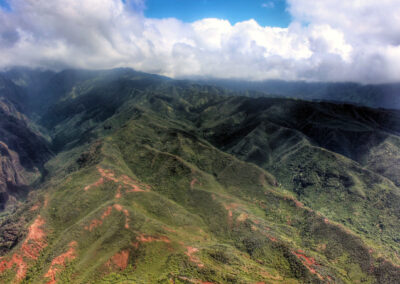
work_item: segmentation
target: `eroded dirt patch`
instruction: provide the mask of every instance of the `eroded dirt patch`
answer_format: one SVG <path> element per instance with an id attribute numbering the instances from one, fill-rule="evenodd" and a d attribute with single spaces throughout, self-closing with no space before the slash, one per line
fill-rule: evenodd
<path id="1" fill-rule="evenodd" d="M 233 220 L 233 211 L 231 210 L 237 209 L 239 205 L 235 203 L 231 203 L 227 204 L 223 204 L 224 208 L 228 211 L 228 221 L 227 221 L 230 228 L 232 228 Z"/>
<path id="2" fill-rule="evenodd" d="M 77 245 L 78 245 L 76 241 L 73 241 L 68 245 L 69 247 L 68 251 L 60 255 L 53 259 L 49 269 L 47 273 L 43 276 L 46 278 L 50 278 L 50 280 L 46 283 L 49 284 L 53 284 L 57 283 L 56 276 L 58 272 L 62 271 L 68 261 L 71 261 L 76 258 L 76 249 Z"/>
<path id="3" fill-rule="evenodd" d="M 192 181 L 190 183 L 190 188 L 193 189 L 195 184 L 199 182 L 198 181 L 197 178 L 196 178 L 192 179 Z"/>
<path id="4" fill-rule="evenodd" d="M 39 209 L 40 203 L 37 203 L 33 205 L 30 209 L 30 211 L 35 211 Z"/>
<path id="5" fill-rule="evenodd" d="M 122 197 L 121 190 L 121 185 L 119 185 L 117 189 L 117 194 L 116 192 L 115 198 L 118 199 Z"/>
<path id="6" fill-rule="evenodd" d="M 297 251 L 292 251 L 293 254 L 302 261 L 302 262 L 312 274 L 316 275 L 318 275 L 316 276 L 322 280 L 325 279 L 316 271 L 315 266 L 319 266 L 318 265 L 313 257 L 307 257 L 303 250 L 299 250 L 296 252 Z"/>
<path id="7" fill-rule="evenodd" d="M 123 208 L 120 204 L 114 204 L 114 207 L 117 211 L 122 212 L 124 213 L 125 217 L 125 223 L 124 227 L 127 229 L 129 229 L 129 212 L 128 210 Z"/>
<path id="8" fill-rule="evenodd" d="M 112 258 L 108 261 L 107 265 L 109 266 L 112 265 L 116 267 L 118 267 L 119 270 L 124 270 L 128 266 L 129 258 L 129 252 L 128 250 L 124 250 L 120 252 L 119 252 L 112 256 Z"/>
<path id="9" fill-rule="evenodd" d="M 171 242 L 171 241 L 168 237 L 164 236 L 154 236 L 142 234 L 141 234 L 136 237 L 137 242 L 133 242 L 132 245 L 137 249 L 138 249 L 140 244 L 142 243 L 161 242 L 168 244 L 172 243 Z"/>
<path id="10" fill-rule="evenodd" d="M 13 268 L 16 267 L 16 271 L 15 282 L 19 282 L 25 278 L 27 271 L 29 267 L 28 262 L 32 260 L 36 260 L 39 256 L 41 251 L 47 246 L 46 239 L 46 235 L 42 228 L 43 225 L 45 225 L 45 220 L 39 215 L 29 227 L 28 234 L 21 247 L 17 252 L 13 254 L 10 260 L 0 258 L 0 273 Z"/>
<path id="11" fill-rule="evenodd" d="M 125 216 L 125 222 L 124 227 L 127 229 L 129 229 L 129 212 L 127 209 L 123 208 L 123 206 L 119 204 L 115 204 L 112 206 L 108 206 L 106 210 L 105 210 L 100 218 L 101 219 L 93 219 L 89 225 L 85 226 L 85 230 L 91 231 L 99 226 L 101 226 L 103 223 L 104 219 L 108 217 L 112 212 L 113 209 L 117 210 L 118 212 L 122 212 Z"/>
<path id="12" fill-rule="evenodd" d="M 200 260 L 195 254 L 199 251 L 199 249 L 194 247 L 188 246 L 187 245 L 185 254 L 188 256 L 190 261 L 194 263 L 200 268 L 204 267 L 204 265 Z"/>
<path id="13" fill-rule="evenodd" d="M 86 186 L 83 190 L 87 191 L 93 188 L 103 185 L 107 181 L 113 182 L 119 184 L 115 198 L 122 198 L 122 189 L 124 188 L 126 193 L 137 192 L 147 192 L 151 189 L 149 185 L 140 182 L 131 178 L 126 175 L 121 175 L 120 177 L 116 177 L 116 175 L 113 171 L 108 169 L 104 169 L 100 167 L 97 167 L 100 177 L 97 181 L 92 184 Z"/>

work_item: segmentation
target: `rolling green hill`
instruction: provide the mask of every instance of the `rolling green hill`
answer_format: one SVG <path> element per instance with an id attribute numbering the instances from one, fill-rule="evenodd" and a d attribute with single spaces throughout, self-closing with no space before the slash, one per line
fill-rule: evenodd
<path id="1" fill-rule="evenodd" d="M 39 173 L 25 184 L 25 194 L 17 195 L 14 207 L 3 210 L 0 221 L 0 283 L 397 283 L 400 279 L 400 186 L 400 122 L 400 111 L 378 110 L 343 104 L 308 102 L 298 100 L 263 98 L 257 99 L 235 96 L 228 90 L 146 74 L 127 69 L 102 71 L 69 70 L 40 77 L 35 73 L 13 71 L 8 80 L 18 85 L 29 98 L 19 112 L 26 128 L 16 140 L 27 139 L 37 151 L 30 153 L 27 145 L 14 152 L 35 162 Z M 0 141 L 15 134 L 11 131 L 3 135 Z M 5 180 L 13 174 L 4 171 Z M 1 160 L 8 154 L 1 150 Z M 31 93 L 31 84 L 38 84 Z M 39 82 L 31 78 L 46 78 Z"/>

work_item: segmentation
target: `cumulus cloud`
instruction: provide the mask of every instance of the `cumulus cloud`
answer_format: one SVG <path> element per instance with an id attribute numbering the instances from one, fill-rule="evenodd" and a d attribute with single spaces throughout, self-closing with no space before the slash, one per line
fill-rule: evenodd
<path id="1" fill-rule="evenodd" d="M 201 76 L 205 77 L 238 78 L 254 80 L 269 79 L 337 81 L 354 81 L 374 83 L 400 80 L 400 5 L 397 0 L 382 0 L 378 2 L 370 0 L 339 1 L 335 0 L 316 1 L 308 0 L 288 0 L 288 8 L 294 20 L 288 28 L 262 27 L 254 19 L 233 24 L 223 19 L 204 19 L 191 23 L 185 23 L 176 19 L 147 19 L 143 13 L 146 4 L 144 0 L 9 0 L 11 10 L 0 10 L 0 67 L 20 65 L 58 69 L 71 67 L 78 68 L 109 68 L 127 66 L 138 70 L 176 77 Z"/>

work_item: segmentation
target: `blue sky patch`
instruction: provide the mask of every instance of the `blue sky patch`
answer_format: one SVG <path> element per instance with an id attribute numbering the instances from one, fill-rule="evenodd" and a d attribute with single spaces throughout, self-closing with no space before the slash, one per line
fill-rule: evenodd
<path id="1" fill-rule="evenodd" d="M 6 0 L 0 0 L 0 8 L 4 10 L 10 11 L 11 9 L 9 5 Z"/>
<path id="2" fill-rule="evenodd" d="M 181 20 L 185 22 L 191 22 L 205 18 L 219 18 L 229 20 L 232 24 L 251 19 L 255 19 L 260 25 L 264 26 L 287 27 L 292 19 L 286 9 L 287 5 L 285 0 L 232 0 L 228 1 L 224 0 L 147 0 L 146 5 L 145 16 L 151 18 L 164 18 L 173 17 Z"/>

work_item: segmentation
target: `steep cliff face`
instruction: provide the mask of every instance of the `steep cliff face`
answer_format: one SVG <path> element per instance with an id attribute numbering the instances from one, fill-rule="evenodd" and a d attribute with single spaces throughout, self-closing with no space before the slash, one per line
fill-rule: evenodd
<path id="1" fill-rule="evenodd" d="M 4 209 L 5 205 L 14 205 L 17 201 L 16 196 L 21 195 L 25 190 L 28 184 L 28 176 L 34 175 L 38 175 L 38 170 L 31 173 L 27 173 L 20 163 L 19 157 L 17 153 L 9 149 L 8 145 L 1 141 L 0 142 L 0 209 Z"/>
<path id="2" fill-rule="evenodd" d="M 44 162 L 47 161 L 51 154 L 48 146 L 48 142 L 43 138 L 39 131 L 35 129 L 34 124 L 25 113 L 26 107 L 27 95 L 16 85 L 12 82 L 0 76 L 0 211 L 7 207 L 12 208 L 17 204 L 18 200 L 23 199 L 29 191 L 29 187 L 33 181 L 40 177 Z"/>

